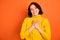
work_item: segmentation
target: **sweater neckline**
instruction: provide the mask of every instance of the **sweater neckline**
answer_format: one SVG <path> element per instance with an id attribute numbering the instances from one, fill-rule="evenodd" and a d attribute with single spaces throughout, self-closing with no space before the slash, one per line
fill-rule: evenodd
<path id="1" fill-rule="evenodd" d="M 32 18 L 42 17 L 40 16 L 42 15 L 37 14 L 39 15 L 32 15 Z"/>

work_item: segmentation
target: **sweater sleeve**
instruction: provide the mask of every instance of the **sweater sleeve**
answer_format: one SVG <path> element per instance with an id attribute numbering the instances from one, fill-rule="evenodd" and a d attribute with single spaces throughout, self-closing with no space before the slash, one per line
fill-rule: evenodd
<path id="1" fill-rule="evenodd" d="M 26 29 L 27 25 L 27 20 L 26 18 L 23 22 L 20 34 L 21 39 L 25 39 L 29 34 L 28 30 Z"/>
<path id="2" fill-rule="evenodd" d="M 44 33 L 42 35 L 45 40 L 51 40 L 51 36 L 50 25 L 48 19 L 45 19 L 43 23 L 44 25 Z"/>

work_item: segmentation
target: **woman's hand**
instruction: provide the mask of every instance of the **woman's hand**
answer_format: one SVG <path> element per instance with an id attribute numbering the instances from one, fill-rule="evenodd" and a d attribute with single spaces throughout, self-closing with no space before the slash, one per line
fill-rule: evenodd
<path id="1" fill-rule="evenodd" d="M 34 26 L 35 26 L 36 29 L 41 33 L 43 33 L 43 31 L 39 26 L 40 22 L 41 21 L 37 20 Z"/>
<path id="2" fill-rule="evenodd" d="M 30 27 L 28 31 L 31 32 L 35 27 L 35 23 L 36 22 L 32 21 L 32 26 Z"/>
<path id="3" fill-rule="evenodd" d="M 40 21 L 38 19 L 35 23 L 35 21 L 32 21 L 32 25 L 29 29 L 29 33 L 30 32 L 35 28 L 41 33 L 43 33 L 43 29 L 42 31 L 40 27 L 39 28 Z"/>

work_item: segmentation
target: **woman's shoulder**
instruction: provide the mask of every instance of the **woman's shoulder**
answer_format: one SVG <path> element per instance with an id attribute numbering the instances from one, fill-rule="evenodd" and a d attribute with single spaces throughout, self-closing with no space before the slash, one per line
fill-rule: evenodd
<path id="1" fill-rule="evenodd" d="M 30 20 L 30 17 L 27 17 L 24 19 L 25 21 Z"/>
<path id="2" fill-rule="evenodd" d="M 44 22 L 45 21 L 49 21 L 49 19 L 45 17 L 43 17 Z"/>

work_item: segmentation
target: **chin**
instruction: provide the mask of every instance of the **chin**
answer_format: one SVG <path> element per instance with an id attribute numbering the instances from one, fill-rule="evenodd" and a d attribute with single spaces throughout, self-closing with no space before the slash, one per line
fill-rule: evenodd
<path id="1" fill-rule="evenodd" d="M 37 13 L 33 15 L 38 15 L 38 13 Z"/>
<path id="2" fill-rule="evenodd" d="M 35 15 L 35 16 L 39 14 L 37 13 L 32 14 Z"/>

